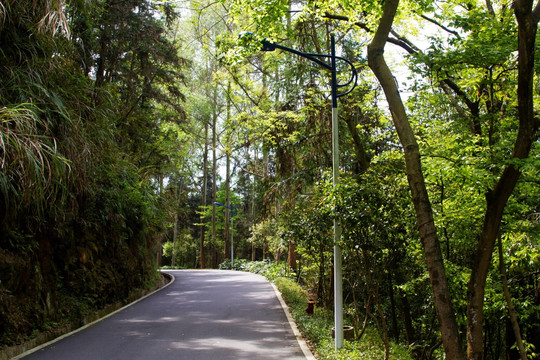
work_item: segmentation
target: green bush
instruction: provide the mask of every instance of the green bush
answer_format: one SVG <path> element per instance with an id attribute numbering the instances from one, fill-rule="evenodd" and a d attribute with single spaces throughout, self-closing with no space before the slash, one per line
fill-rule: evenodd
<path id="1" fill-rule="evenodd" d="M 227 260 L 219 265 L 219 269 L 226 270 L 244 271 L 259 274 L 265 276 L 268 280 L 273 281 L 278 278 L 282 277 L 287 278 L 293 278 L 297 275 L 288 267 L 287 263 L 283 262 L 276 263 L 269 259 L 262 261 L 249 261 L 245 259 L 234 259 L 234 266 L 231 267 L 231 261 Z"/>
<path id="2" fill-rule="evenodd" d="M 228 270 L 245 271 L 244 268 L 245 265 L 248 261 L 244 259 L 235 259 L 234 262 L 233 266 L 231 266 L 231 262 L 230 260 L 226 260 L 219 264 L 218 268 L 222 270 Z"/>

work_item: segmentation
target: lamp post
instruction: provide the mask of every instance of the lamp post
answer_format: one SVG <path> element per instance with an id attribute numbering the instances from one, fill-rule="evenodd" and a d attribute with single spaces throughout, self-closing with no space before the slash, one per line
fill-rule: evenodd
<path id="1" fill-rule="evenodd" d="M 214 205 L 220 206 L 224 207 L 230 211 L 231 231 L 231 268 L 233 267 L 234 263 L 234 236 L 233 219 L 234 215 L 233 204 L 229 206 L 222 204 L 218 202 L 214 202 Z"/>
<path id="2" fill-rule="evenodd" d="M 342 57 L 336 56 L 334 35 L 331 36 L 331 54 L 320 54 L 306 53 L 264 40 L 262 42 L 263 47 L 261 51 L 273 51 L 277 49 L 289 52 L 308 59 L 316 63 L 326 69 L 331 71 L 331 90 L 332 112 L 332 141 L 333 171 L 333 184 L 334 188 L 338 184 L 339 168 L 338 116 L 337 99 L 351 92 L 357 84 L 357 72 L 353 64 L 348 60 Z M 341 225 L 336 216 L 334 219 L 334 307 L 335 329 L 335 348 L 338 349 L 342 347 L 343 343 L 343 301 L 342 278 L 342 251 L 339 242 L 341 238 Z M 337 79 L 336 59 L 342 61 L 349 65 L 350 79 L 345 84 L 338 84 Z M 351 87 L 343 93 L 338 93 L 338 88 Z M 330 59 L 330 63 L 320 59 Z"/>

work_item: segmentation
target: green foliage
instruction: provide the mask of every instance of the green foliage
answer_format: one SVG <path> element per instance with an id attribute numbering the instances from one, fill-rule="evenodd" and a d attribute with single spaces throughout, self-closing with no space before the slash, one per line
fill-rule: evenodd
<path id="1" fill-rule="evenodd" d="M 279 278 L 295 278 L 296 274 L 288 266 L 285 262 L 280 262 L 276 263 L 268 259 L 261 261 L 249 261 L 245 259 L 235 259 L 233 268 L 229 259 L 219 265 L 219 269 L 229 270 L 244 271 L 262 275 L 270 281 L 273 281 Z"/>
<path id="2" fill-rule="evenodd" d="M 181 232 L 178 236 L 175 247 L 174 242 L 170 241 L 165 242 L 162 246 L 163 250 L 162 259 L 162 264 L 164 268 L 196 268 L 196 264 L 195 260 L 197 259 L 198 245 L 193 239 L 192 235 L 186 232 Z"/>
<path id="3" fill-rule="evenodd" d="M 314 345 L 314 349 L 319 358 L 324 359 L 379 359 L 384 357 L 384 347 L 376 331 L 370 328 L 359 341 L 345 341 L 343 348 L 335 352 L 333 340 L 331 338 L 331 330 L 333 326 L 333 313 L 323 308 L 316 307 L 313 315 L 308 315 L 305 311 L 308 298 L 306 293 L 294 280 L 283 278 L 277 278 L 274 282 L 288 305 L 293 316 L 300 330 L 308 342 Z M 412 358 L 405 347 L 392 344 L 390 359 L 412 359 Z"/>
<path id="4" fill-rule="evenodd" d="M 354 0 L 297 2 L 269 1 L 193 2 L 194 14 L 175 30 L 178 14 L 171 3 L 146 0 L 112 1 L 47 1 L 36 7 L 33 2 L 0 0 L 0 149 L 0 330 L 6 343 L 20 340 L 16 332 L 32 334 L 32 326 L 44 328 L 62 316 L 75 318 L 87 310 L 124 297 L 131 287 L 145 286 L 154 279 L 155 252 L 163 248 L 165 265 L 171 260 L 183 267 L 197 267 L 199 252 L 198 232 L 210 233 L 212 213 L 215 209 L 215 237 L 205 241 L 216 267 L 222 256 L 225 231 L 225 210 L 207 205 L 200 206 L 200 153 L 210 148 L 210 137 L 203 138 L 202 131 L 216 125 L 216 153 L 231 155 L 234 188 L 229 203 L 239 204 L 234 219 L 235 247 L 246 258 L 251 244 L 255 258 L 270 253 L 279 259 L 294 244 L 299 267 L 293 271 L 283 262 L 235 260 L 234 269 L 261 274 L 279 283 L 305 333 L 320 349 L 321 358 L 381 358 L 384 336 L 410 344 L 417 359 L 440 357 L 437 321 L 399 144 L 388 113 L 381 105 L 381 92 L 366 69 L 365 49 L 381 16 L 383 1 Z M 486 198 L 508 164 L 523 173 L 506 207 L 500 232 L 506 270 L 523 334 L 533 349 L 539 321 L 537 292 L 538 251 L 539 146 L 535 143 L 528 159 L 510 159 L 517 130 L 516 24 L 511 7 L 505 1 L 449 1 L 400 1 L 391 42 L 411 45 L 416 41 L 426 49 L 407 58 L 413 71 L 407 81 L 397 78 L 409 93 L 407 110 L 420 146 L 423 168 L 459 325 L 466 324 L 467 287 L 486 208 Z M 330 182 L 331 151 L 328 74 L 295 55 L 279 51 L 261 54 L 259 42 L 263 37 L 305 52 L 327 52 L 330 34 L 338 37 L 338 52 L 356 64 L 360 74 L 359 88 L 340 100 L 340 141 L 342 172 L 337 187 Z M 370 327 L 360 342 L 350 342 L 337 354 L 329 337 L 332 296 L 332 220 L 341 220 L 347 321 L 357 326 L 366 318 Z M 485 301 L 486 359 L 500 357 L 507 337 L 507 304 L 503 297 L 497 256 L 493 257 L 487 281 Z M 297 278 L 321 305 L 313 318 L 304 313 L 306 294 L 296 283 L 279 277 Z M 201 180 L 219 189 L 214 200 L 225 204 L 226 194 L 218 173 Z M 392 347 L 391 356 L 409 358 L 404 349 Z M 179 235 L 175 247 L 172 241 L 172 223 L 177 223 Z M 255 35 L 238 38 L 235 31 L 253 31 Z M 425 20 L 442 31 L 424 31 Z M 192 64 L 187 80 L 182 75 L 183 65 Z M 179 49 L 176 31 L 189 46 Z M 219 268 L 232 268 L 228 259 Z"/>
<path id="5" fill-rule="evenodd" d="M 2 157 L 0 165 L 0 192 L 3 201 L 2 208 L 7 209 L 25 209 L 31 204 L 36 204 L 38 213 L 43 211 L 46 202 L 55 200 L 62 197 L 62 187 L 58 184 L 66 179 L 70 169 L 69 161 L 59 153 L 55 139 L 52 139 L 45 135 L 41 135 L 42 130 L 48 127 L 47 122 L 40 118 L 31 104 L 20 104 L 0 109 L 0 153 Z"/>
<path id="6" fill-rule="evenodd" d="M 335 351 L 333 341 L 326 340 L 322 342 L 317 351 L 320 357 L 324 359 L 346 360 L 351 359 L 371 359 L 373 360 L 385 358 L 384 347 L 377 332 L 372 329 L 368 329 L 363 336 L 361 341 L 346 341 L 342 349 Z M 391 349 L 389 359 L 402 360 L 413 359 L 413 358 L 406 347 L 393 344 L 391 344 Z"/>
<path id="7" fill-rule="evenodd" d="M 44 329 L 52 323 L 82 318 L 86 311 L 125 299 L 132 289 L 148 287 L 155 282 L 157 239 L 166 218 L 155 176 L 163 174 L 162 164 L 170 149 L 164 143 L 174 137 L 171 133 L 176 129 L 166 123 L 178 124 L 184 117 L 177 81 L 184 61 L 177 56 L 176 45 L 166 36 L 175 15 L 170 5 L 141 0 L 123 2 L 47 1 L 41 3 L 14 1 L 0 2 L 0 42 L 5 45 L 0 53 L 0 223 L 0 342 L 9 344 L 22 341 L 36 329 Z"/>
<path id="8" fill-rule="evenodd" d="M 293 316 L 300 330 L 304 335 L 307 341 L 314 344 L 318 348 L 325 339 L 329 341 L 333 322 L 333 316 L 331 312 L 323 308 L 316 307 L 315 313 L 311 316 L 304 312 L 309 298 L 305 290 L 292 279 L 279 278 L 274 281 L 276 286 L 281 293 L 285 301 L 288 305 Z"/>
<path id="9" fill-rule="evenodd" d="M 275 255 L 282 251 L 286 248 L 285 240 L 281 232 L 277 223 L 274 219 L 270 219 L 265 221 L 262 221 L 254 225 L 251 229 L 251 237 L 247 240 L 253 245 L 261 248 L 264 247 L 269 249 L 271 253 Z"/>

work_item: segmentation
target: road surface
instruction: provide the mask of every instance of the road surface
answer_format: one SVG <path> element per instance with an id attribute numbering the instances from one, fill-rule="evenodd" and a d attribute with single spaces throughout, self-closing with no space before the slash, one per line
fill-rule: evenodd
<path id="1" fill-rule="evenodd" d="M 24 357 L 25 360 L 48 359 L 60 360 L 67 359 L 88 360 L 92 359 L 121 360 L 152 359 L 163 360 L 171 359 L 202 360 L 240 359 L 273 360 L 306 360 L 271 285 L 262 276 L 241 272 L 209 270 L 176 270 L 167 272 L 175 276 L 175 281 L 169 286 L 97 324 Z"/>

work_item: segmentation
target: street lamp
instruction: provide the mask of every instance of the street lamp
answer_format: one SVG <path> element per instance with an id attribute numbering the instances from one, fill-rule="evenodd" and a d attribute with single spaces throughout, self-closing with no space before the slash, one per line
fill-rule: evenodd
<path id="1" fill-rule="evenodd" d="M 231 231 L 231 270 L 234 264 L 234 239 L 233 234 L 234 236 L 233 219 L 234 215 L 233 204 L 229 206 L 222 204 L 218 202 L 214 202 L 214 205 L 221 206 L 226 208 L 230 211 Z"/>
<path id="2" fill-rule="evenodd" d="M 337 99 L 351 92 L 356 86 L 358 77 L 356 69 L 350 61 L 342 57 L 336 56 L 335 45 L 335 38 L 333 34 L 331 37 L 331 54 L 320 54 L 306 53 L 264 40 L 262 42 L 262 51 L 272 51 L 278 49 L 289 52 L 308 59 L 316 63 L 326 69 L 331 71 L 331 89 L 332 111 L 332 144 L 333 166 L 333 186 L 336 187 L 338 183 L 339 165 L 338 122 Z M 343 343 L 343 307 L 342 262 L 342 254 L 341 247 L 339 243 L 341 236 L 341 225 L 336 216 L 334 219 L 334 297 L 335 331 L 335 348 L 338 349 L 342 347 Z M 337 81 L 336 59 L 342 61 L 349 65 L 350 77 L 347 83 L 339 84 Z M 342 93 L 338 93 L 338 88 L 349 87 L 348 91 Z M 330 63 L 321 59 L 330 59 Z"/>

